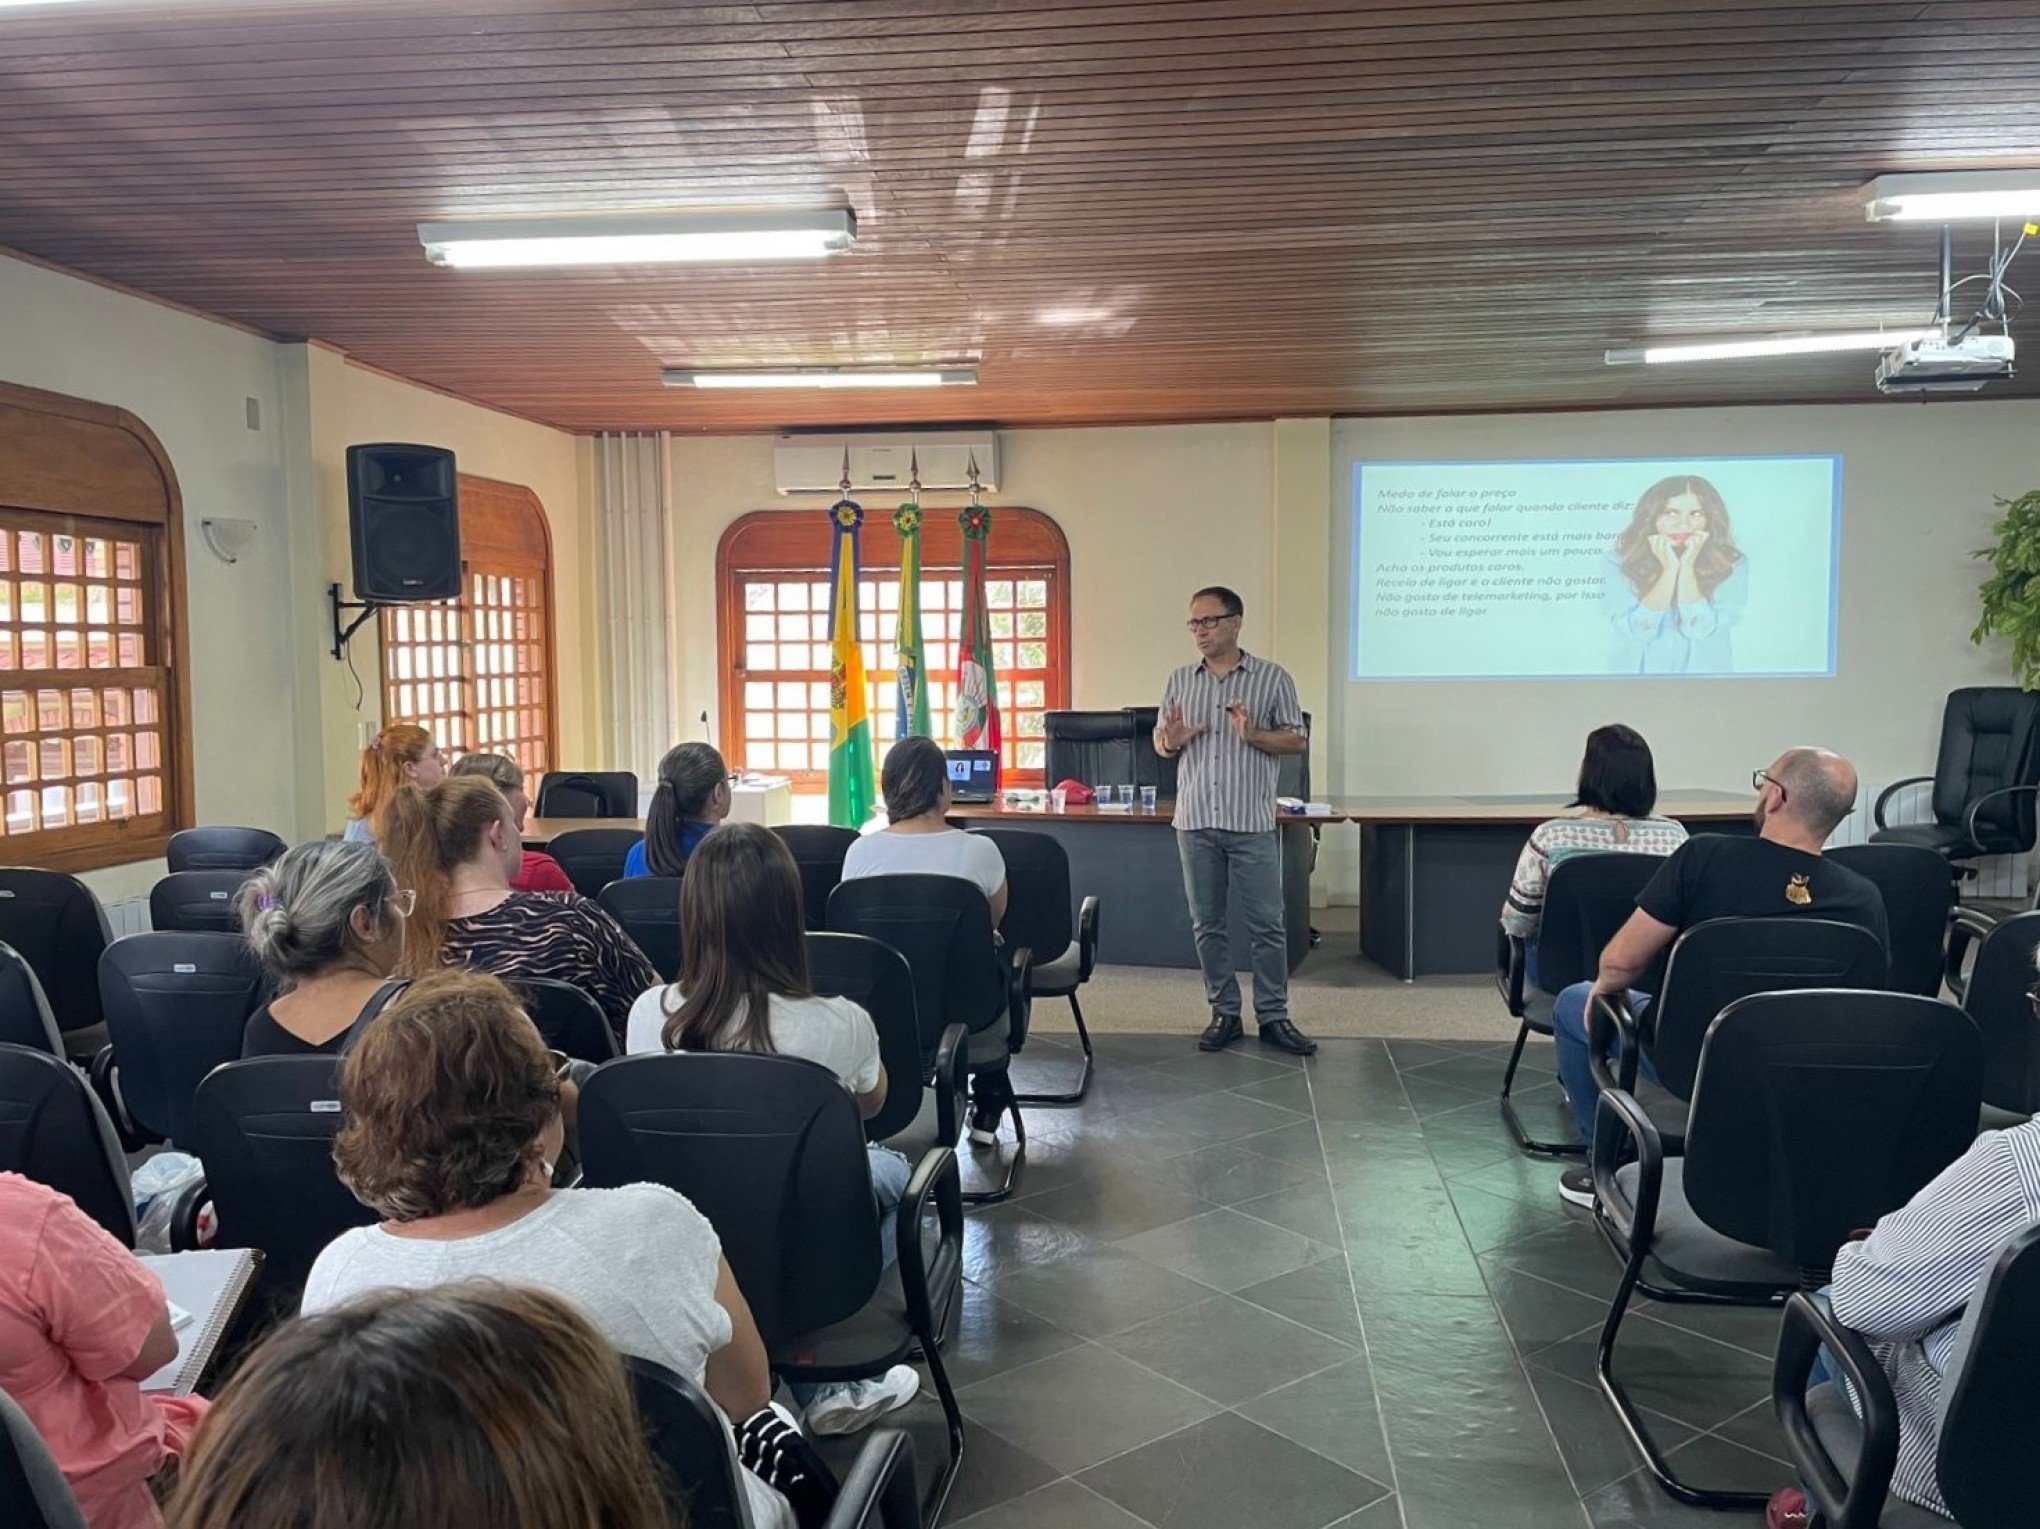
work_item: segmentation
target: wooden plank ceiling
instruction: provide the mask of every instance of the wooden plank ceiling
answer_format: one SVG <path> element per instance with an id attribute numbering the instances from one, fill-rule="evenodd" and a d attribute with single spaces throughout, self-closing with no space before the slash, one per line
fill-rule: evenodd
<path id="1" fill-rule="evenodd" d="M 1015 425 L 1663 403 L 1872 399 L 1872 356 L 1611 371 L 1601 350 L 1654 338 L 1917 322 L 1934 305 L 1934 234 L 1863 223 L 1856 188 L 1882 170 L 2040 163 L 2040 7 L 2031 0 L 1889 3 L 1872 0 L 1492 0 L 1418 5 L 1304 1 L 782 0 L 700 7 L 597 0 L 254 0 L 188 5 L 106 3 L 0 12 L 0 244 L 285 336 L 315 336 L 379 367 L 566 428 L 714 430 L 969 419 Z M 818 266 L 456 274 L 426 265 L 413 226 L 430 218 L 786 201 L 851 204 L 861 220 L 856 250 Z M 661 366 L 919 362 L 981 356 L 983 385 L 938 393 L 708 394 L 662 388 Z M 1984 396 L 2040 391 L 2039 355 L 2019 383 Z M 1980 266 L 1988 233 L 1962 239 L 1963 267 Z"/>

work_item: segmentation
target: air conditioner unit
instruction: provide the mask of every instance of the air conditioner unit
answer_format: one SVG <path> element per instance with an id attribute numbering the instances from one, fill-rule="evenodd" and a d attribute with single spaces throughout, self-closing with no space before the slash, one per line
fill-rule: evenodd
<path id="1" fill-rule="evenodd" d="M 999 487 L 996 432 L 975 430 L 878 432 L 832 435 L 781 435 L 774 449 L 775 486 L 779 495 L 837 493 L 843 476 L 847 449 L 852 493 L 890 494 L 907 490 L 915 463 L 923 490 L 959 490 L 969 487 L 969 467 L 975 459 L 982 488 L 989 493 Z"/>

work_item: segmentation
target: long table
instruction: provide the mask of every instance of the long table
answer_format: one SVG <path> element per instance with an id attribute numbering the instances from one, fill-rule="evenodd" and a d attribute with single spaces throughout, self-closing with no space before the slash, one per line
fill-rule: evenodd
<path id="1" fill-rule="evenodd" d="M 1567 796 L 1535 795 L 1367 796 L 1331 799 L 1340 819 L 1360 824 L 1361 949 L 1364 956 L 1407 981 L 1424 975 L 1485 973 L 1494 970 L 1497 918 L 1528 829 L 1563 812 Z M 1661 793 L 1655 810 L 1697 831 L 1750 832 L 1751 795 L 1706 789 Z"/>

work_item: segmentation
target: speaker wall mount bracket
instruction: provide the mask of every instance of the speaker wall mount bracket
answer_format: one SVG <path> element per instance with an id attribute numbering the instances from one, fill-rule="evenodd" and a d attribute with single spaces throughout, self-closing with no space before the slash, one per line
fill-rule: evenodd
<path id="1" fill-rule="evenodd" d="M 333 637 L 331 656 L 336 661 L 343 660 L 346 645 L 360 628 L 386 607 L 384 602 L 373 601 L 349 602 L 342 599 L 342 586 L 336 582 L 329 585 L 329 599 L 331 610 Z M 342 614 L 346 610 L 360 613 L 343 626 Z"/>

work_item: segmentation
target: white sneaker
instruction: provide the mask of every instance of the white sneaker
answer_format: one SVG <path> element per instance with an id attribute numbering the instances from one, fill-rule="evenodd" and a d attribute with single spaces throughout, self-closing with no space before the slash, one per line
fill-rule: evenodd
<path id="1" fill-rule="evenodd" d="M 810 1433 L 827 1436 L 846 1435 L 863 1430 L 885 1414 L 906 1404 L 919 1393 L 919 1375 L 910 1365 L 902 1364 L 893 1367 L 880 1379 L 849 1382 L 828 1389 L 811 1401 L 804 1414 L 804 1423 Z"/>

